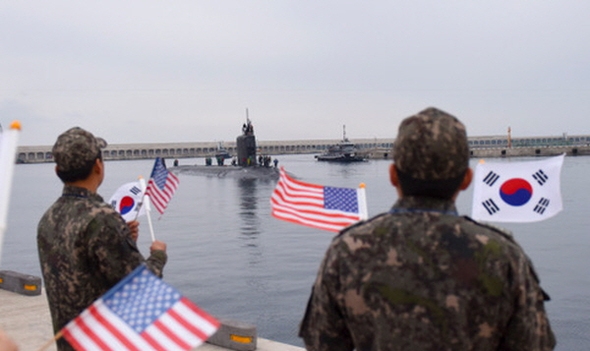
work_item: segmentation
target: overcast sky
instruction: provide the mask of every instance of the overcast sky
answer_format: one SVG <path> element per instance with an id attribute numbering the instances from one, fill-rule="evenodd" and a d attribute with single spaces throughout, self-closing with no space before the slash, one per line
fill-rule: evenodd
<path id="1" fill-rule="evenodd" d="M 471 0 L 352 1 L 340 0 L 251 0 L 103 1 L 55 0 L 49 1 L 5 0 L 0 3 L 0 122 L 4 127 L 17 118 L 23 124 L 20 145 L 51 145 L 61 132 L 77 124 L 112 143 L 216 141 L 232 141 L 239 135 L 248 109 L 258 140 L 341 139 L 344 124 L 348 138 L 394 138 L 400 120 L 432 105 L 461 118 L 471 136 L 502 135 L 511 127 L 513 136 L 590 134 L 590 1 L 550 0 Z"/>

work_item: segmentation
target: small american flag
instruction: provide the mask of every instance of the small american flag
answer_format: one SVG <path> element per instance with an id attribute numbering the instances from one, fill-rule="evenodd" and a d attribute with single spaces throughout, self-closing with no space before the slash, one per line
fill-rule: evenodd
<path id="1" fill-rule="evenodd" d="M 163 214 L 168 204 L 176 190 L 179 184 L 179 180 L 177 176 L 167 170 L 161 157 L 157 157 L 147 186 L 145 195 L 149 195 L 151 202 L 159 213 Z"/>
<path id="2" fill-rule="evenodd" d="M 276 218 L 307 226 L 336 232 L 347 226 L 367 218 L 366 198 L 363 185 L 358 189 L 323 186 L 299 181 L 290 177 L 281 166 L 279 180 L 271 198 L 272 215 Z"/>
<path id="3" fill-rule="evenodd" d="M 189 350 L 203 343 L 219 328 L 219 322 L 184 297 L 174 288 L 152 274 L 145 265 L 141 265 L 64 327 L 62 333 L 66 340 L 77 350 L 138 350 Z"/>

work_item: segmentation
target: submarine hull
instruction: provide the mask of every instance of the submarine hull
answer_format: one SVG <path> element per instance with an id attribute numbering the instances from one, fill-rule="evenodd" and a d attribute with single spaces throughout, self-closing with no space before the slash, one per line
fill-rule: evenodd
<path id="1" fill-rule="evenodd" d="M 221 178 L 228 177 L 240 179 L 268 179 L 277 180 L 279 177 L 279 172 L 278 168 L 270 167 L 252 166 L 248 167 L 234 166 L 222 166 L 185 165 L 174 167 L 168 169 L 175 174 L 215 177 Z"/>

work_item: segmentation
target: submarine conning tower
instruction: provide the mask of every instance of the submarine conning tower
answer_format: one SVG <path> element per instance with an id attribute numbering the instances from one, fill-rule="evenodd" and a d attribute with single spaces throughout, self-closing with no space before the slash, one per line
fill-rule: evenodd
<path id="1" fill-rule="evenodd" d="M 237 151 L 238 165 L 243 167 L 252 166 L 256 166 L 256 142 L 253 129 L 253 126 L 248 117 L 246 123 L 242 127 L 242 135 L 238 136 L 236 140 Z"/>

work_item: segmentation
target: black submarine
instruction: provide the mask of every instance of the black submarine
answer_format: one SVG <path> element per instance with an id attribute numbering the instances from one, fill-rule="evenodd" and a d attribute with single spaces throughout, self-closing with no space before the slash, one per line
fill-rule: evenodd
<path id="1" fill-rule="evenodd" d="M 231 156 L 226 153 L 220 154 L 218 151 L 215 156 L 216 165 L 210 156 L 205 159 L 205 165 L 180 165 L 175 161 L 174 166 L 169 169 L 175 174 L 197 175 L 201 176 L 218 177 L 231 177 L 239 179 L 268 179 L 275 180 L 279 178 L 279 171 L 276 159 L 271 164 L 271 157 L 267 155 L 259 155 L 257 158 L 257 148 L 253 125 L 247 115 L 246 120 L 242 127 L 242 134 L 236 138 L 236 145 L 237 155 L 231 159 L 229 166 L 225 164 L 226 156 Z"/>

